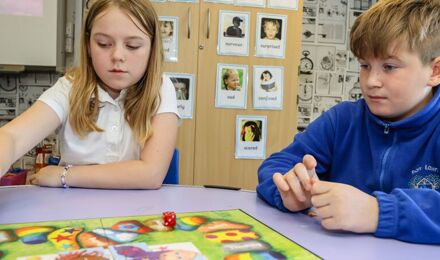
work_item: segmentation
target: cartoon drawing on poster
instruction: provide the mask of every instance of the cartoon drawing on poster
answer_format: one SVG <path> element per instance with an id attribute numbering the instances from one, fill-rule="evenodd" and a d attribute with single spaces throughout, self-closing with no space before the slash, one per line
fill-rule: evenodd
<path id="1" fill-rule="evenodd" d="M 216 93 L 215 106 L 221 108 L 246 108 L 247 92 L 247 74 L 248 69 L 247 65 L 229 64 L 217 64 Z"/>
<path id="2" fill-rule="evenodd" d="M 286 9 L 293 10 L 297 10 L 298 8 L 298 0 L 268 0 L 267 7 L 271 8 Z M 305 1 L 305 3 L 308 2 L 312 2 L 310 1 Z"/>
<path id="3" fill-rule="evenodd" d="M 233 4 L 234 2 L 234 0 L 204 0 L 204 2 L 218 3 L 229 4 Z"/>
<path id="4" fill-rule="evenodd" d="M 319 48 L 317 48 L 316 56 L 317 64 L 317 69 L 319 70 L 330 71 L 334 71 L 335 69 L 335 53 L 336 51 L 335 47 L 331 46 L 322 46 Z"/>
<path id="5" fill-rule="evenodd" d="M 339 97 L 335 97 L 321 96 L 315 95 L 314 98 L 312 114 L 312 120 L 313 120 L 320 116 L 326 111 L 335 105 L 341 102 L 343 98 Z"/>
<path id="6" fill-rule="evenodd" d="M 220 55 L 230 55 L 247 56 L 249 53 L 249 18 L 250 14 L 247 12 L 237 12 L 220 10 L 219 14 L 218 53 Z"/>
<path id="7" fill-rule="evenodd" d="M 254 70 L 253 73 L 254 77 L 253 84 L 253 107 L 256 109 L 271 109 L 278 110 L 282 109 L 283 101 L 283 87 L 284 69 L 283 67 L 269 66 L 254 66 Z"/>
<path id="8" fill-rule="evenodd" d="M 183 118 L 193 118 L 193 109 L 195 101 L 194 99 L 195 87 L 195 77 L 193 74 L 177 73 L 165 73 L 171 80 L 175 88 L 176 94 L 178 111 L 182 119 Z"/>
<path id="9" fill-rule="evenodd" d="M 160 29 L 162 40 L 164 53 L 165 57 L 165 61 L 170 62 L 178 62 L 178 17 L 164 16 L 159 16 L 160 25 Z"/>
<path id="10" fill-rule="evenodd" d="M 302 41 L 305 42 L 314 42 L 316 33 L 315 31 L 316 23 L 316 19 L 314 18 L 308 18 L 304 17 L 303 19 L 302 26 L 303 24 L 302 31 Z"/>
<path id="11" fill-rule="evenodd" d="M 359 78 L 359 74 L 357 73 L 346 73 L 344 85 L 344 99 L 350 101 L 356 101 L 361 98 L 362 98 L 362 94 L 360 86 Z"/>
<path id="12" fill-rule="evenodd" d="M 237 115 L 236 122 L 236 146 L 235 157 L 238 159 L 265 159 L 266 147 L 266 130 L 267 120 L 266 116 L 261 116 Z"/>
<path id="13" fill-rule="evenodd" d="M 265 0 L 235 0 L 235 5 L 244 6 L 262 7 L 265 7 Z"/>
<path id="14" fill-rule="evenodd" d="M 281 58 L 285 58 L 285 49 L 286 39 L 285 35 L 287 24 L 287 16 L 278 14 L 277 15 L 269 14 L 257 13 L 256 36 L 256 56 L 262 57 Z"/>

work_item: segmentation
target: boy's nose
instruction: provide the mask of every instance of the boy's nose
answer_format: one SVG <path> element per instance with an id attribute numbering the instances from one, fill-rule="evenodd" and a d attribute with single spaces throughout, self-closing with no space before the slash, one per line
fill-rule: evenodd
<path id="1" fill-rule="evenodd" d="M 367 87 L 372 88 L 378 87 L 382 87 L 382 77 L 380 72 L 375 70 L 371 70 L 370 72 L 366 73 L 365 77 L 366 77 L 365 82 Z"/>

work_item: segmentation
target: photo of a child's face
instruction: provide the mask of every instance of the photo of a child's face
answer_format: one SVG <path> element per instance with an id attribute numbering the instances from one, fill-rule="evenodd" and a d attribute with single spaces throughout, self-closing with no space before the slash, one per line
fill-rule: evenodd
<path id="1" fill-rule="evenodd" d="M 173 36 L 173 22 L 171 21 L 160 21 L 160 30 L 162 38 L 165 39 L 169 38 Z"/>
<path id="2" fill-rule="evenodd" d="M 263 18 L 262 21 L 262 30 L 261 37 L 262 39 L 273 40 L 280 40 L 281 38 L 280 32 L 281 22 L 277 19 Z"/>
<path id="3" fill-rule="evenodd" d="M 241 86 L 240 81 L 240 77 L 237 69 L 226 69 L 223 75 L 223 85 L 225 90 L 229 90 L 233 91 L 240 90 Z"/>
<path id="4" fill-rule="evenodd" d="M 242 122 L 241 141 L 250 142 L 256 142 L 260 141 L 261 137 L 261 129 L 262 121 L 258 120 L 254 121 L 247 121 L 243 120 Z"/>
<path id="5" fill-rule="evenodd" d="M 176 96 L 177 100 L 188 100 L 189 98 L 189 83 L 190 85 L 189 79 L 185 78 L 171 78 L 171 80 L 174 86 L 176 92 Z"/>

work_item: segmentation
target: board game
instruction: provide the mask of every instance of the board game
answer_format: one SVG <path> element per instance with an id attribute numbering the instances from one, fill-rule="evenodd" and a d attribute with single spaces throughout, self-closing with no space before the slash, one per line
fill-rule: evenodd
<path id="1" fill-rule="evenodd" d="M 161 215 L 128 216 L 120 217 L 71 220 L 13 224 L 0 224 L 0 259 L 38 260 L 63 259 L 191 259 L 199 260 L 208 259 L 320 259 L 320 257 L 278 233 L 243 211 L 238 209 L 217 211 L 181 213 L 176 214 L 174 228 L 164 225 Z"/>

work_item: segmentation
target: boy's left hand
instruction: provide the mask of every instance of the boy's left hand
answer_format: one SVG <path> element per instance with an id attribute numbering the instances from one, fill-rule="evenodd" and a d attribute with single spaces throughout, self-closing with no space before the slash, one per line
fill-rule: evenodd
<path id="1" fill-rule="evenodd" d="M 60 166 L 47 166 L 43 168 L 42 168 L 35 174 L 30 178 L 30 183 L 35 185 L 51 187 L 61 187 L 61 172 L 62 174 L 64 168 Z"/>
<path id="2" fill-rule="evenodd" d="M 321 225 L 325 228 L 331 230 L 342 230 L 360 233 L 374 233 L 376 230 L 378 222 L 378 204 L 376 198 L 352 186 L 344 184 L 322 181 L 315 181 L 312 186 L 311 192 L 312 196 L 311 199 L 312 204 L 315 208 L 315 213 L 321 220 Z"/>

